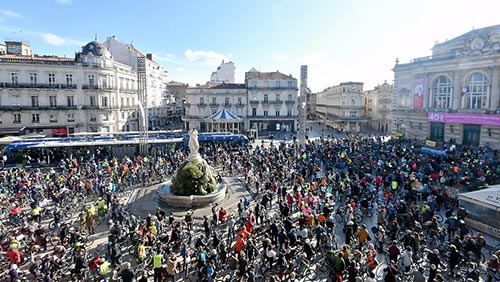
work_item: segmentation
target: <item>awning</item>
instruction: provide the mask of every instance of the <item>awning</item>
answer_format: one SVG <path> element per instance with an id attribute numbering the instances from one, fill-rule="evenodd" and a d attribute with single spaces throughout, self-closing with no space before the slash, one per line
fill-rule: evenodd
<path id="1" fill-rule="evenodd" d="M 53 128 L 52 131 L 52 136 L 67 136 L 67 129 L 65 128 Z"/>
<path id="2" fill-rule="evenodd" d="M 26 127 L 27 126 L 24 126 L 20 127 L 10 127 L 0 128 L 0 136 L 11 135 L 19 135 Z"/>
<path id="3" fill-rule="evenodd" d="M 211 115 L 206 118 L 207 119 L 211 121 L 220 122 L 226 122 L 239 121 L 242 119 L 241 118 L 231 112 L 227 109 L 225 108 L 223 108 L 217 112 L 216 113 Z"/>

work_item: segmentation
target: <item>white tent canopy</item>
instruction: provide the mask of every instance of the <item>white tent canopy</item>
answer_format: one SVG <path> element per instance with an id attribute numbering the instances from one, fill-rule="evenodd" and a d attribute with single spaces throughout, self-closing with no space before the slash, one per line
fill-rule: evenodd
<path id="1" fill-rule="evenodd" d="M 205 118 L 208 128 L 208 132 L 227 132 L 238 133 L 240 129 L 243 125 L 243 119 L 234 114 L 226 108 L 223 108 L 215 113 Z"/>
<path id="2" fill-rule="evenodd" d="M 8 136 L 0 138 L 0 144 L 5 145 L 12 143 L 14 141 L 21 140 L 22 138 L 14 136 Z"/>
<path id="3" fill-rule="evenodd" d="M 498 211 L 500 208 L 500 185 L 495 185 L 488 188 L 471 192 L 463 193 L 459 194 L 458 197 L 459 200 L 470 202 L 474 203 L 478 205 L 482 205 Z"/>

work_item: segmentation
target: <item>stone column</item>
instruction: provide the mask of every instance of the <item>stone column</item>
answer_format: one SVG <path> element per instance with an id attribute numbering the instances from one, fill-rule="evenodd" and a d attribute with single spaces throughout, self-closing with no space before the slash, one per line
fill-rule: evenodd
<path id="1" fill-rule="evenodd" d="M 453 83 L 452 102 L 452 109 L 456 110 L 457 109 L 461 107 L 460 103 L 461 99 L 461 90 L 462 92 L 461 86 L 462 88 L 461 81 L 461 76 L 459 71 L 455 71 L 453 74 Z"/>
<path id="2" fill-rule="evenodd" d="M 500 97 L 500 91 L 499 82 L 500 84 L 499 77 L 500 74 L 499 69 L 500 67 L 497 66 L 493 68 L 492 73 L 491 86 L 490 91 L 491 89 L 490 98 L 490 105 L 489 109 L 492 111 L 496 111 L 499 107 Z"/>

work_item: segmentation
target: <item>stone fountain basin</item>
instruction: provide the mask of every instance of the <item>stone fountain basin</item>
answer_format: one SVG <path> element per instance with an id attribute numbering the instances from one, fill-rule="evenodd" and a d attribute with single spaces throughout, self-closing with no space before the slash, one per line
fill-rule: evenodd
<path id="1" fill-rule="evenodd" d="M 175 195 L 170 191 L 171 181 L 167 181 L 159 185 L 157 191 L 161 201 L 171 206 L 180 207 L 185 207 L 189 208 L 198 207 L 208 206 L 212 204 L 218 203 L 224 200 L 227 188 L 227 183 L 218 184 L 215 192 L 205 195 L 201 195 L 181 196 Z"/>

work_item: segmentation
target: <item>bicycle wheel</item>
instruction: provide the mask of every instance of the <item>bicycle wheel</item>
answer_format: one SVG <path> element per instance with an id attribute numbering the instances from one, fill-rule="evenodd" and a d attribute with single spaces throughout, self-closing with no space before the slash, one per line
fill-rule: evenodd
<path id="1" fill-rule="evenodd" d="M 489 254 L 491 255 L 496 253 L 496 251 L 500 250 L 500 243 L 498 243 L 494 248 L 489 250 Z"/>
<path id="2" fill-rule="evenodd" d="M 443 217 L 438 213 L 434 213 L 434 217 L 436 217 L 437 221 L 440 223 L 444 222 L 443 221 Z"/>
<path id="3" fill-rule="evenodd" d="M 384 277 L 384 267 L 382 265 L 378 265 L 374 272 L 378 280 L 379 279 L 380 279 Z"/>
<path id="4" fill-rule="evenodd" d="M 265 276 L 260 274 L 259 274 L 255 276 L 255 281 L 258 282 L 266 282 Z"/>
<path id="5" fill-rule="evenodd" d="M 89 247 L 93 245 L 94 241 L 95 240 L 89 237 L 87 237 L 86 236 L 84 245 L 87 247 Z"/>
<path id="6" fill-rule="evenodd" d="M 49 235 L 48 237 L 47 235 L 47 240 L 52 246 L 56 246 L 56 245 L 60 244 L 61 241 L 59 237 L 54 235 Z"/>
<path id="7" fill-rule="evenodd" d="M 363 215 L 359 214 L 356 214 L 355 217 L 357 221 L 358 222 L 362 222 L 364 218 L 363 219 Z"/>
<path id="8" fill-rule="evenodd" d="M 306 270 L 305 275 L 305 279 L 311 281 L 316 281 L 317 275 L 316 271 L 314 269 L 310 268 Z"/>
<path id="9" fill-rule="evenodd" d="M 371 208 L 370 206 L 368 209 L 367 207 L 366 214 L 368 217 L 372 217 L 374 213 L 373 210 L 372 206 Z"/>

